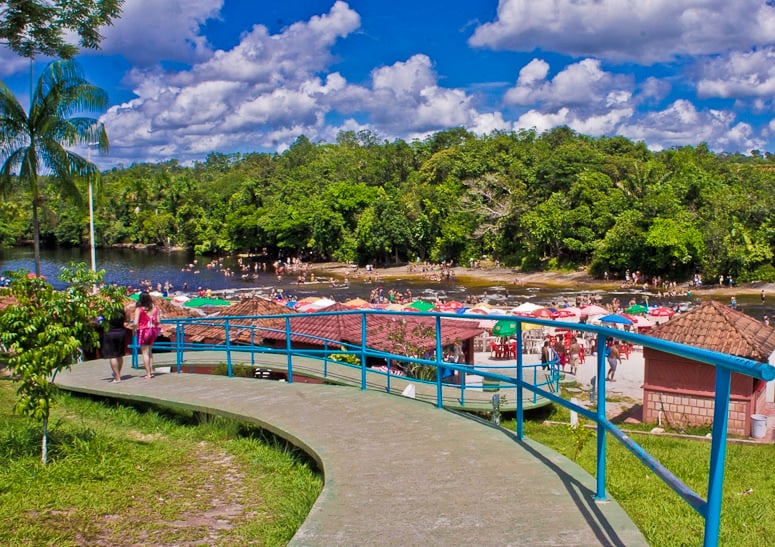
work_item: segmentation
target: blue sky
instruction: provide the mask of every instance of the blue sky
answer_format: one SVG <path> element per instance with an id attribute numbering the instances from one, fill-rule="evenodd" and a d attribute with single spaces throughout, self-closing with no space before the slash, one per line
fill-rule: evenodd
<path id="1" fill-rule="evenodd" d="M 771 0 L 397 0 L 302 0 L 281 2 L 261 0 L 125 0 L 123 17 L 104 31 L 103 50 L 78 56 L 89 80 L 109 91 L 111 107 L 102 117 L 111 141 L 111 155 L 99 159 L 100 167 L 176 159 L 183 163 L 204 159 L 209 152 L 283 151 L 302 133 L 314 142 L 334 142 L 339 131 L 368 129 L 383 140 L 419 140 L 439 130 L 462 126 L 478 134 L 534 128 L 541 132 L 563 124 L 587 135 L 621 135 L 647 144 L 653 150 L 706 142 L 714 152 L 775 151 L 775 3 Z M 0 47 L 0 76 L 26 104 L 29 75 L 27 62 Z"/>

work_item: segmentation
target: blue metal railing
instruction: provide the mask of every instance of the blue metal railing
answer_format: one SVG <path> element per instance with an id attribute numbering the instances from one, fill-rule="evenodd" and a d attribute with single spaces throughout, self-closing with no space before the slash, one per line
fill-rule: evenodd
<path id="1" fill-rule="evenodd" d="M 508 319 L 517 323 L 515 367 L 515 377 L 499 374 L 475 365 L 444 362 L 442 352 L 442 318 L 471 320 L 452 313 L 393 312 L 380 310 L 355 310 L 344 312 L 324 312 L 300 315 L 295 313 L 267 316 L 176 319 L 162 322 L 175 324 L 176 339 L 172 343 L 157 344 L 156 349 L 168 349 L 176 353 L 177 371 L 181 370 L 186 352 L 208 350 L 224 351 L 226 355 L 228 374 L 232 374 L 231 352 L 280 353 L 287 355 L 288 382 L 293 382 L 293 356 L 302 356 L 323 359 L 325 368 L 332 354 L 354 355 L 359 359 L 361 371 L 361 389 L 367 389 L 366 377 L 368 360 L 383 360 L 389 365 L 396 361 L 436 367 L 436 406 L 443 407 L 442 367 L 499 381 L 500 386 L 513 385 L 516 392 L 516 433 L 519 440 L 524 438 L 524 389 L 569 409 L 597 423 L 596 499 L 605 500 L 607 433 L 623 445 L 705 519 L 704 545 L 712 546 L 718 543 L 727 438 L 727 428 L 732 372 L 767 381 L 775 379 L 775 367 L 746 359 L 605 327 L 533 318 L 524 319 L 509 315 L 488 315 L 488 320 Z M 691 489 L 609 420 L 605 413 L 606 387 L 605 377 L 606 369 L 605 350 L 608 340 L 614 338 L 714 366 L 716 370 L 714 408 L 707 501 Z M 565 400 L 552 389 L 545 390 L 546 384 L 525 381 L 522 347 L 522 322 L 550 327 L 561 325 L 575 331 L 591 332 L 597 336 L 596 366 L 597 398 L 598 403 L 594 411 Z M 368 342 L 367 318 L 369 314 L 403 315 L 409 317 L 432 317 L 435 322 L 435 353 L 429 358 L 402 355 L 370 348 Z M 302 317 L 348 315 L 360 315 L 361 343 L 356 345 L 295 332 L 291 328 L 293 319 Z M 197 344 L 186 342 L 186 327 L 205 326 L 223 329 L 224 340 L 223 344 Z M 281 332 L 285 340 L 285 348 L 272 348 L 260 345 L 262 333 Z M 323 349 L 293 348 L 291 335 L 303 335 L 306 339 L 319 342 Z M 247 325 L 259 319 L 283 319 L 283 329 Z M 248 332 L 253 345 L 238 345 L 231 342 L 233 332 Z M 137 366 L 136 339 L 133 348 L 133 366 Z M 559 373 L 554 363 L 551 384 Z"/>

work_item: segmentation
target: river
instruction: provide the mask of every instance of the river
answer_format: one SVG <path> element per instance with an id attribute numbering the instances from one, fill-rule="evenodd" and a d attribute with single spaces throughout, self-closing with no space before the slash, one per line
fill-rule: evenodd
<path id="1" fill-rule="evenodd" d="M 281 281 L 269 272 L 254 272 L 255 261 L 242 260 L 248 270 L 242 270 L 237 256 L 230 256 L 214 261 L 210 258 L 197 257 L 191 252 L 113 248 L 97 250 L 97 269 L 105 269 L 105 282 L 138 288 L 143 281 L 150 281 L 153 287 L 169 282 L 175 291 L 184 290 L 194 292 L 201 288 L 225 293 L 248 291 L 266 294 L 278 289 L 301 298 L 308 296 L 325 296 L 340 301 L 356 297 L 367 299 L 372 291 L 379 285 L 352 278 L 349 287 L 343 286 L 340 279 L 335 287 L 327 279 L 313 283 L 298 284 L 293 276 L 285 276 Z M 444 299 L 463 301 L 470 295 L 494 305 L 510 307 L 528 300 L 544 305 L 559 304 L 566 300 L 573 305 L 577 294 L 590 295 L 590 291 L 581 291 L 569 289 L 517 287 L 479 281 L 475 286 L 455 282 L 437 282 L 421 279 L 391 279 L 383 282 L 385 290 L 392 289 L 404 293 L 409 289 L 414 296 L 432 299 L 439 297 Z M 75 262 L 91 263 L 89 249 L 71 248 L 41 249 L 41 273 L 58 289 L 65 285 L 56 279 L 60 268 Z M 605 302 L 617 297 L 625 306 L 633 298 L 641 303 L 646 296 L 651 304 L 671 305 L 685 303 L 691 299 L 679 296 L 669 301 L 659 300 L 656 294 L 630 289 L 613 291 L 593 291 L 592 297 Z M 32 247 L 16 247 L 0 251 L 0 272 L 22 268 L 34 272 L 34 260 Z M 763 306 L 757 295 L 741 295 L 737 297 L 739 308 L 758 319 L 764 314 L 775 315 L 775 295 L 771 295 Z"/>

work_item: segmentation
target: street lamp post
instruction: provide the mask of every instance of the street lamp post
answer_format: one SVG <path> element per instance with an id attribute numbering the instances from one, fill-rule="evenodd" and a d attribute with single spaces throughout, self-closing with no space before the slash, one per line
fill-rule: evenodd
<path id="1" fill-rule="evenodd" d="M 90 219 L 90 240 L 91 262 L 91 270 L 96 273 L 96 250 L 95 245 L 94 222 L 93 190 L 92 173 L 89 173 L 88 180 L 88 195 Z M 99 143 L 88 143 L 87 148 L 87 158 L 90 165 L 91 163 L 91 146 Z"/>

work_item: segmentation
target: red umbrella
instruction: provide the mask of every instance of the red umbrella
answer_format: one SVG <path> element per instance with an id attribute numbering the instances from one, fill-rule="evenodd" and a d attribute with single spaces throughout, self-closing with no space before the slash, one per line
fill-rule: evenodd
<path id="1" fill-rule="evenodd" d="M 460 302 L 456 301 L 450 301 L 436 305 L 436 309 L 441 312 L 451 312 L 456 310 L 464 306 L 464 304 Z"/>
<path id="2" fill-rule="evenodd" d="M 532 311 L 532 314 L 534 317 L 539 318 L 552 319 L 553 317 L 553 312 L 548 308 L 543 308 Z"/>
<path id="3" fill-rule="evenodd" d="M 657 317 L 671 317 L 676 313 L 673 309 L 666 307 L 657 307 L 649 311 L 649 315 Z"/>

